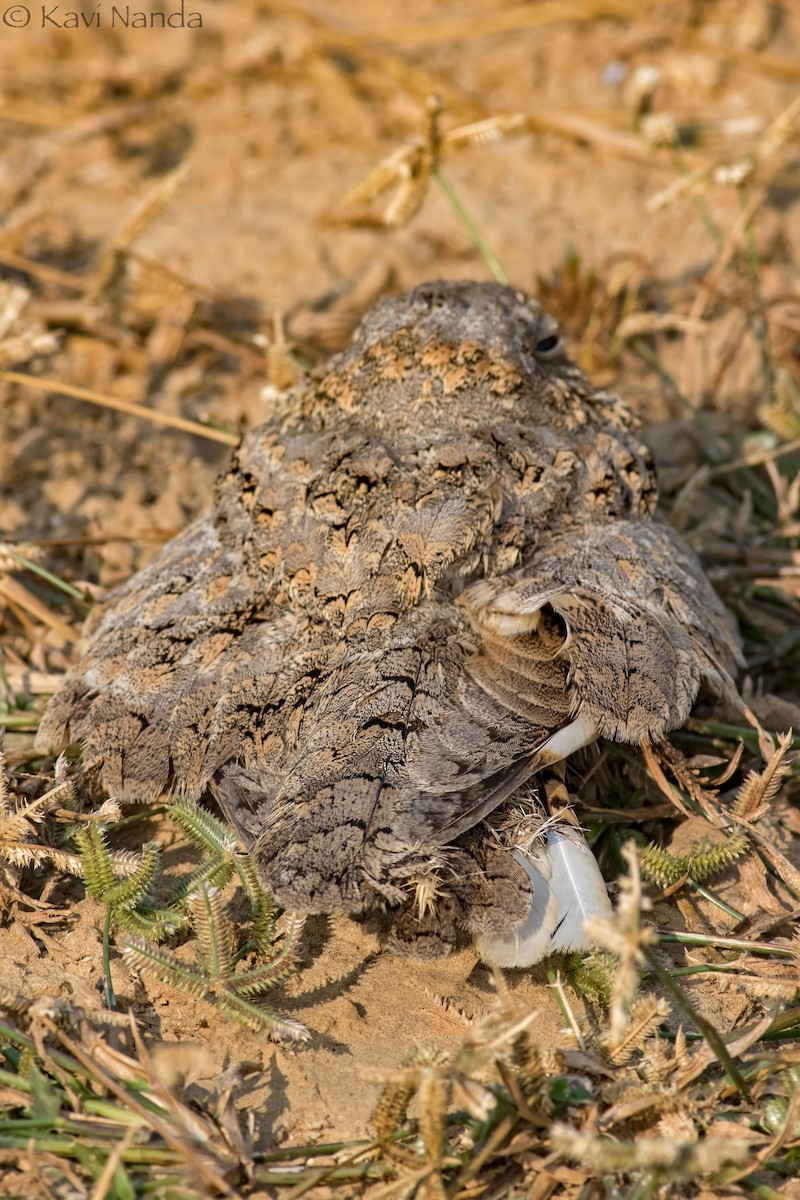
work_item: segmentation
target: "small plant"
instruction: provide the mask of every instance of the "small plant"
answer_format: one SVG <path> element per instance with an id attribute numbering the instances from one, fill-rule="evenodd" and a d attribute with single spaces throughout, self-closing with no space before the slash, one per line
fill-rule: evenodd
<path id="1" fill-rule="evenodd" d="M 303 927 L 303 918 L 290 913 L 285 918 L 282 944 L 268 961 L 248 968 L 237 969 L 245 947 L 238 946 L 233 922 L 225 915 L 219 890 L 203 883 L 188 899 L 188 915 L 198 944 L 197 963 L 189 966 L 174 953 L 148 945 L 142 938 L 132 939 L 124 943 L 123 954 L 130 966 L 154 976 L 190 996 L 210 999 L 219 1010 L 255 1031 L 265 1030 L 278 1040 L 283 1037 L 302 1041 L 309 1037 L 308 1029 L 299 1022 L 262 1007 L 259 1001 L 263 993 L 285 979 L 295 969 L 297 949 Z"/>
<path id="2" fill-rule="evenodd" d="M 88 893 L 106 906 L 103 951 L 107 998 L 114 1007 L 110 970 L 110 932 L 115 926 L 133 935 L 122 951 L 129 963 L 192 995 L 212 998 L 219 1010 L 257 1031 L 266 1029 L 276 1037 L 304 1039 L 309 1035 L 303 1024 L 261 1007 L 260 995 L 286 978 L 293 970 L 304 921 L 294 915 L 285 916 L 281 933 L 277 933 L 275 904 L 260 882 L 252 859 L 240 849 L 237 837 L 229 827 L 194 801 L 181 797 L 165 810 L 200 854 L 199 864 L 175 881 L 164 874 L 161 850 L 157 842 L 145 842 L 139 851 L 114 850 L 109 832 L 122 816 L 118 803 L 108 799 L 94 812 L 80 813 L 65 759 L 57 760 L 54 786 L 32 801 L 10 796 L 0 748 L 0 862 L 15 870 L 48 863 L 83 880 Z M 236 880 L 250 908 L 251 918 L 239 939 L 223 909 L 221 891 Z M 198 941 L 197 966 L 188 965 L 171 952 L 152 945 L 190 927 Z M 255 957 L 252 967 L 241 966 L 246 954 Z M 277 936 L 281 938 L 278 950 L 273 947 Z"/>
<path id="3" fill-rule="evenodd" d="M 640 865 L 643 876 L 660 887 L 669 889 L 684 880 L 699 883 L 711 876 L 718 874 L 748 850 L 749 841 L 742 833 L 735 833 L 718 845 L 710 846 L 706 842 L 696 843 L 687 856 L 677 856 L 651 842 L 640 855 Z"/>
<path id="4" fill-rule="evenodd" d="M 88 893 L 108 907 L 110 923 L 138 933 L 145 932 L 160 940 L 186 926 L 186 916 L 178 902 L 153 903 L 152 896 L 161 865 L 161 851 L 156 843 L 146 842 L 139 853 L 117 855 L 110 849 L 106 832 L 95 825 L 75 831 L 75 841 L 80 857 L 81 870 Z"/>
<path id="5" fill-rule="evenodd" d="M 579 952 L 573 953 L 566 958 L 562 971 L 565 981 L 570 987 L 592 1003 L 606 1007 L 609 1003 L 617 961 L 607 953 L 594 948 L 586 955 Z"/>
<path id="6" fill-rule="evenodd" d="M 94 825 L 76 830 L 75 838 L 87 891 L 107 906 L 106 937 L 106 987 L 111 997 L 107 944 L 109 927 L 115 925 L 134 935 L 122 948 L 128 963 L 192 995 L 211 999 L 220 1011 L 255 1030 L 267 1029 L 276 1037 L 306 1039 L 308 1030 L 298 1022 L 261 1007 L 258 998 L 293 972 L 303 921 L 294 915 L 285 917 L 281 948 L 275 954 L 276 912 L 272 898 L 261 885 L 252 859 L 239 849 L 238 840 L 230 828 L 195 802 L 182 797 L 166 809 L 201 856 L 198 866 L 170 885 L 160 899 L 156 895 L 163 880 L 160 848 L 152 841 L 144 844 L 140 853 L 120 856 L 110 849 L 106 832 Z M 253 918 L 239 941 L 232 922 L 224 913 L 221 892 L 236 879 L 250 907 Z M 197 966 L 189 966 L 173 953 L 152 945 L 189 926 L 198 942 Z M 263 960 L 244 970 L 239 963 L 248 952 Z"/>
<path id="7" fill-rule="evenodd" d="M 113 851 L 103 830 L 93 827 L 76 830 L 75 839 L 80 857 L 81 869 L 89 893 L 110 908 L 110 922 L 132 933 L 160 942 L 189 924 L 187 906 L 189 897 L 204 885 L 223 889 L 237 876 L 253 912 L 253 924 L 248 947 L 261 951 L 270 944 L 274 931 L 275 910 L 270 895 L 261 887 L 252 860 L 240 850 L 237 837 L 229 827 L 194 801 L 183 798 L 168 806 L 167 812 L 202 856 L 198 865 L 178 880 L 169 884 L 160 899 L 156 898 L 158 883 L 162 880 L 160 851 L 156 843 L 146 842 L 139 853 Z"/>

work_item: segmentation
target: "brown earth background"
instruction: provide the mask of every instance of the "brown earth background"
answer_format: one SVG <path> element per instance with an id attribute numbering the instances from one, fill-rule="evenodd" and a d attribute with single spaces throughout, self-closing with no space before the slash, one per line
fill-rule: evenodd
<path id="1" fill-rule="evenodd" d="M 442 172 L 516 286 L 538 293 L 565 322 L 576 354 L 597 381 L 621 391 L 646 420 L 668 490 L 677 491 L 698 464 L 686 414 L 698 408 L 713 429 L 735 430 L 762 445 L 763 360 L 734 280 L 701 289 L 728 239 L 741 246 L 741 209 L 754 202 L 760 297 L 778 316 L 768 331 L 779 368 L 800 379 L 800 144 L 795 131 L 771 126 L 797 97 L 800 80 L 800 7 L 761 0 L 437 2 L 193 0 L 202 29 L 125 28 L 107 2 L 82 8 L 39 6 L 7 6 L 0 22 L 0 279 L 31 291 L 19 327 L 34 350 L 0 365 L 148 406 L 155 411 L 237 432 L 267 417 L 272 388 L 344 344 L 374 297 L 433 278 L 489 278 L 488 266 L 435 182 L 417 213 L 398 229 L 356 227 L 341 220 L 346 195 L 383 159 L 422 135 L 426 99 L 442 97 L 441 130 L 518 112 L 530 120 L 520 134 L 443 157 Z M 116 955 L 111 966 L 121 1006 L 133 1003 L 148 1037 L 193 1041 L 208 1051 L 197 1087 L 237 1060 L 259 1063 L 243 1094 L 262 1143 L 364 1133 L 381 1069 L 395 1066 L 414 1042 L 451 1047 L 464 1035 L 460 1013 L 481 1014 L 492 1000 L 489 977 L 469 950 L 437 962 L 411 963 L 381 954 L 369 926 L 343 918 L 311 922 L 302 972 L 287 985 L 281 1003 L 313 1030 L 308 1046 L 274 1045 L 159 984 L 136 982 Z M 38 548 L 41 563 L 77 585 L 106 590 L 149 561 L 160 544 L 206 507 L 227 446 L 61 394 L 0 381 L 0 537 Z M 7 986 L 68 997 L 99 984 L 102 908 L 63 881 L 48 898 L 68 906 L 70 919 L 35 925 L 8 920 L 0 928 L 0 972 Z M 0 602 L 3 665 L 11 687 L 28 690 L 35 705 L 75 654 L 74 635 Z M 509 976 L 515 995 L 540 1011 L 536 1034 L 557 1041 L 564 1021 L 541 968 Z M 797 693 L 767 657 L 751 675 L 752 692 L 771 695 L 776 729 L 798 724 Z M 736 992 L 689 980 L 694 1002 L 728 1028 L 749 1013 L 753 1002 Z M 637 312 L 660 369 L 619 329 Z M 714 535 L 714 513 L 687 522 L 699 549 Z M 653 320 L 674 313 L 707 319 L 702 334 L 679 320 L 654 333 Z M 698 189 L 660 204 L 657 198 L 693 170 Z M 718 166 L 752 171 L 746 188 L 735 188 Z M 694 901 L 670 917 L 691 926 L 701 910 Z M 21 729 L 6 738 L 11 763 L 26 737 Z M 72 10 L 100 24 L 68 29 Z M 182 846 L 153 829 L 179 864 Z"/>

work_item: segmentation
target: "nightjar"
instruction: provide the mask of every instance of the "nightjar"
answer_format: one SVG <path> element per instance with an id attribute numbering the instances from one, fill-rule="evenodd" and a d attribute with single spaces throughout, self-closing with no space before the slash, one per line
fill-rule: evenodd
<path id="1" fill-rule="evenodd" d="M 559 874 L 553 844 L 564 828 L 536 850 L 498 832 L 497 811 L 537 776 L 595 738 L 647 743 L 685 722 L 701 686 L 731 697 L 740 653 L 734 624 L 709 585 L 696 557 L 658 511 L 654 466 L 619 398 L 593 387 L 566 354 L 556 322 L 525 294 L 496 284 L 437 282 L 380 302 L 364 318 L 352 345 L 279 399 L 269 420 L 246 435 L 217 484 L 212 507 L 90 615 L 79 659 L 45 713 L 38 740 L 43 749 L 81 742 L 84 768 L 120 801 L 151 801 L 171 787 L 196 798 L 209 791 L 254 856 L 263 879 L 282 906 L 311 913 L 354 912 L 376 905 L 398 910 L 398 943 L 427 951 L 458 927 L 474 933 L 483 956 L 516 965 L 563 946 L 556 933 L 567 916 L 546 892 Z M 541 910 L 538 940 L 525 933 Z"/>

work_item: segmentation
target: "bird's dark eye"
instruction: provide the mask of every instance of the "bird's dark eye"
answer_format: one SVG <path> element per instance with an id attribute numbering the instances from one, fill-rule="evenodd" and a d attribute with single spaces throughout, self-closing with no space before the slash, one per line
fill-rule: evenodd
<path id="1" fill-rule="evenodd" d="M 544 356 L 549 355 L 560 347 L 562 338 L 557 334 L 552 334 L 538 340 L 535 346 L 535 352 L 540 355 Z"/>

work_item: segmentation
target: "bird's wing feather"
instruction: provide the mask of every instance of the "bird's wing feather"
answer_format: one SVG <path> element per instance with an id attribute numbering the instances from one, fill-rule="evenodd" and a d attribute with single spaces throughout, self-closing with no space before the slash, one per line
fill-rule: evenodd
<path id="1" fill-rule="evenodd" d="M 483 656 L 470 671 L 490 688 L 496 675 L 507 672 L 519 693 L 523 692 L 528 642 L 537 643 L 541 625 L 560 626 L 561 639 L 557 654 L 567 669 L 568 711 L 594 722 L 603 737 L 632 742 L 651 741 L 685 722 L 701 684 L 730 697 L 736 694 L 731 674 L 742 659 L 732 620 L 667 522 L 658 517 L 646 521 L 628 520 L 590 527 L 571 539 L 553 541 L 534 557 L 529 567 L 510 578 L 482 581 L 470 588 L 463 598 L 474 626 L 483 638 Z"/>

